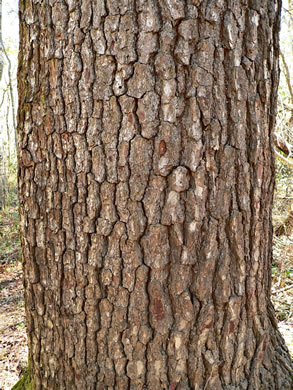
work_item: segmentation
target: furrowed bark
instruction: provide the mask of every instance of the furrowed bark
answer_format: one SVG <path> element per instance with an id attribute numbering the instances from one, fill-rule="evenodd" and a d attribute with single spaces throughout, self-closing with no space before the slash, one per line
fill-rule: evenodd
<path id="1" fill-rule="evenodd" d="M 30 358 L 35 389 L 151 389 L 211 389 L 291 389 L 289 354 L 279 333 L 270 300 L 272 244 L 271 213 L 274 185 L 273 132 L 279 71 L 278 67 L 280 1 L 132 0 L 91 1 L 87 0 L 35 1 L 29 0 L 20 4 L 19 110 L 18 115 L 19 153 L 19 185 L 27 319 Z"/>

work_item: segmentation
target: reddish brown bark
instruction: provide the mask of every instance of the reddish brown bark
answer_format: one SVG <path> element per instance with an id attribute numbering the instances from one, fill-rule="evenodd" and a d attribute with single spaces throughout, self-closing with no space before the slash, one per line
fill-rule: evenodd
<path id="1" fill-rule="evenodd" d="M 271 212 L 274 185 L 273 132 L 278 76 L 278 40 L 280 4 L 271 0 L 199 1 L 186 0 L 36 1 L 28 0 L 20 4 L 21 35 L 19 66 L 19 185 L 28 333 L 31 365 L 36 389 L 150 389 L 193 389 L 197 390 L 244 389 L 291 389 L 290 358 L 278 331 L 270 302 L 272 229 Z"/>

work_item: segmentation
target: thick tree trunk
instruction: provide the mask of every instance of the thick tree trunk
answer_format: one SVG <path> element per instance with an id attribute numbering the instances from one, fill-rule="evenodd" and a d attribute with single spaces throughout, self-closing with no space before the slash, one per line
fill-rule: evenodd
<path id="1" fill-rule="evenodd" d="M 20 2 L 21 33 L 19 65 L 19 185 L 29 350 L 35 389 L 65 390 L 128 389 L 195 389 L 199 390 L 238 389 L 291 389 L 289 354 L 278 331 L 270 299 L 272 240 L 271 210 L 274 186 L 273 130 L 278 80 L 278 41 L 280 3 L 272 0 L 119 0 L 98 0 L 36 1 Z"/>

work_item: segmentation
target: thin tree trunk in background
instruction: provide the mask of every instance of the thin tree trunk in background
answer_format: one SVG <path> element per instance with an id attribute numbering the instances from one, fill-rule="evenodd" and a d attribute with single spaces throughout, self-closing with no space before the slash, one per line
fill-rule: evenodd
<path id="1" fill-rule="evenodd" d="M 2 48 L 2 50 L 6 59 L 8 67 L 8 83 L 7 85 L 9 93 L 9 96 L 8 103 L 10 99 L 10 102 L 12 110 L 12 120 L 14 135 L 16 148 L 17 146 L 17 131 L 15 105 L 14 95 L 13 90 L 12 69 L 12 66 L 11 61 L 7 52 L 4 45 L 3 40 L 1 34 L 0 36 L 0 45 Z"/>
<path id="2" fill-rule="evenodd" d="M 7 100 L 8 100 L 7 104 L 5 117 L 6 121 L 6 125 L 7 139 L 7 149 L 8 153 L 7 154 L 8 160 L 8 164 L 10 163 L 11 159 L 11 141 L 10 130 L 9 117 L 10 105 L 10 101 L 9 94 L 7 94 Z"/>
<path id="3" fill-rule="evenodd" d="M 5 48 L 3 40 L 2 27 L 2 0 L 0 0 L 0 80 L 1 80 L 3 72 L 4 64 L 4 58 L 5 56 L 7 62 L 8 68 L 8 84 L 7 84 L 10 97 L 10 101 L 12 110 L 12 121 L 16 147 L 17 147 L 17 143 L 16 120 L 15 103 L 13 89 L 11 62 L 11 61 L 7 52 Z M 8 101 L 9 103 L 9 99 L 8 97 Z"/>
<path id="4" fill-rule="evenodd" d="M 0 146 L 0 210 L 4 209 L 6 205 L 7 194 L 8 190 L 7 171 L 6 160 L 6 156 L 5 154 L 2 146 Z"/>
<path id="5" fill-rule="evenodd" d="M 1 81 L 3 73 L 4 65 L 4 60 L 2 52 L 2 47 L 0 47 L 0 81 Z M 2 42 L 2 0 L 0 0 L 0 38 Z"/>
<path id="6" fill-rule="evenodd" d="M 274 185 L 273 133 L 279 72 L 278 68 L 280 3 L 271 0 L 235 1 L 185 0 L 131 0 L 34 2 L 20 2 L 19 110 L 18 115 L 19 148 L 19 189 L 29 353 L 35 389 L 65 390 L 136 389 L 202 390 L 239 389 L 291 389 L 291 364 L 288 351 L 278 330 L 270 299 L 272 247 L 271 213 Z"/>
<path id="7" fill-rule="evenodd" d="M 7 190 L 8 189 L 7 174 L 5 156 L 3 148 L 2 148 L 0 144 L 0 210 L 4 208 L 6 204 Z M 1 81 L 3 73 L 4 63 L 2 52 L 2 48 L 0 46 L 0 81 Z M 2 42 L 2 0 L 0 0 L 0 38 Z M 3 100 L 4 98 L 4 93 L 3 95 Z"/>

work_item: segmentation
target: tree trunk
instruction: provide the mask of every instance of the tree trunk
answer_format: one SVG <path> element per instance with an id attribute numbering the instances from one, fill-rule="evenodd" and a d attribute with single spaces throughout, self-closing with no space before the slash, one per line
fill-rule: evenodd
<path id="1" fill-rule="evenodd" d="M 6 203 L 7 187 L 6 163 L 4 152 L 2 147 L 0 147 L 0 210 L 4 208 Z M 1 82 L 3 72 L 4 64 L 2 52 L 2 46 L 0 46 L 0 80 Z M 0 39 L 2 42 L 2 0 L 0 0 Z"/>
<path id="2" fill-rule="evenodd" d="M 6 160 L 6 156 L 4 152 L 3 147 L 0 147 L 0 210 L 2 210 L 6 205 L 6 201 L 8 189 L 7 173 Z"/>
<path id="3" fill-rule="evenodd" d="M 1 81 L 3 73 L 4 65 L 4 58 L 3 54 L 2 39 L 2 0 L 0 0 L 0 81 Z"/>
<path id="4" fill-rule="evenodd" d="M 65 390 L 138 389 L 200 390 L 237 389 L 291 389 L 289 354 L 278 331 L 270 300 L 272 245 L 271 213 L 274 185 L 273 132 L 278 81 L 280 1 L 266 0 L 119 0 L 83 0 L 37 1 L 20 2 L 19 113 L 19 185 L 27 319 L 30 358 L 35 389 Z"/>

